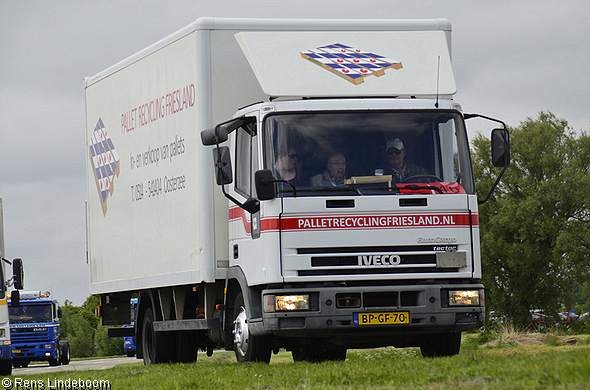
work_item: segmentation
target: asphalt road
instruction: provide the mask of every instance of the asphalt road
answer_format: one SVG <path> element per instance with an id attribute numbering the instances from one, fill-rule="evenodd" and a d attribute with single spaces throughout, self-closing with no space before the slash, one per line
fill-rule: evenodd
<path id="1" fill-rule="evenodd" d="M 144 362 L 143 360 L 139 360 L 134 357 L 118 357 L 114 358 L 97 359 L 87 360 L 80 360 L 72 361 L 67 365 L 61 365 L 52 367 L 47 363 L 36 364 L 32 363 L 26 368 L 13 368 L 12 376 L 16 376 L 34 374 L 41 374 L 64 371 L 102 370 L 103 369 L 108 369 L 120 364 Z"/>

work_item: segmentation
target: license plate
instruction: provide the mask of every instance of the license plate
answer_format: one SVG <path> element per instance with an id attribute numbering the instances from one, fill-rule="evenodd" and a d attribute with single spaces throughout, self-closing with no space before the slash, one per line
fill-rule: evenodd
<path id="1" fill-rule="evenodd" d="M 12 350 L 12 353 L 21 353 L 21 350 Z"/>
<path id="2" fill-rule="evenodd" d="M 403 324 L 409 324 L 409 312 L 376 312 L 372 313 L 354 313 L 353 315 L 354 325 L 380 325 Z"/>

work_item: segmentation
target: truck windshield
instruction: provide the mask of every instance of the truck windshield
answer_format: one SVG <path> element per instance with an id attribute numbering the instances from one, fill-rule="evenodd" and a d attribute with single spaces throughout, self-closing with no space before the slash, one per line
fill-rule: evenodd
<path id="1" fill-rule="evenodd" d="M 9 317 L 10 323 L 25 323 L 48 322 L 52 321 L 52 306 L 50 303 L 46 304 L 23 305 L 21 301 L 21 306 L 17 307 L 9 307 Z"/>
<path id="2" fill-rule="evenodd" d="M 263 125 L 265 148 L 265 168 L 272 170 L 277 179 L 288 181 L 296 187 L 297 196 L 369 194 L 379 195 L 429 193 L 443 194 L 450 193 L 474 193 L 475 189 L 467 138 L 462 116 L 456 111 L 418 111 L 388 112 L 383 111 L 304 113 L 275 114 L 267 116 Z M 292 186 L 279 184 L 280 196 L 292 196 L 294 191 Z"/>

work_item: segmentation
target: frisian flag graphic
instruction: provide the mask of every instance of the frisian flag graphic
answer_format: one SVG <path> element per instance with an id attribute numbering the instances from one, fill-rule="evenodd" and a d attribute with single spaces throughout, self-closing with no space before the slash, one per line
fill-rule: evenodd
<path id="1" fill-rule="evenodd" d="M 95 178 L 104 216 L 107 211 L 107 202 L 108 196 L 113 194 L 114 188 L 113 183 L 115 176 L 119 177 L 120 171 L 120 160 L 118 155 L 101 119 L 99 118 L 98 122 L 89 140 L 89 151 Z"/>
<path id="2" fill-rule="evenodd" d="M 392 68 L 397 70 L 402 68 L 401 61 L 394 60 L 377 54 L 368 52 L 338 43 L 330 45 L 324 46 L 314 49 L 301 52 L 302 57 L 310 61 L 356 85 L 364 82 L 364 78 L 371 75 L 379 77 L 384 75 L 386 70 Z"/>

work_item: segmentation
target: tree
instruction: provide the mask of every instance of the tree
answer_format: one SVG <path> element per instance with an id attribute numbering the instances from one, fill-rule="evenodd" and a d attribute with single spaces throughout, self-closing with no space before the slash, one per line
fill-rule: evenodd
<path id="1" fill-rule="evenodd" d="M 95 356 L 96 352 L 94 346 L 94 335 L 98 322 L 98 317 L 92 313 L 79 307 L 68 305 L 62 307 L 63 316 L 60 322 L 61 334 L 60 339 L 69 341 L 71 354 L 72 357 L 88 357 Z"/>
<path id="2" fill-rule="evenodd" d="M 564 119 L 559 119 L 549 112 L 540 112 L 537 119 L 528 118 L 518 127 L 510 129 L 511 145 L 511 164 L 495 192 L 488 202 L 480 207 L 479 216 L 481 225 L 482 259 L 488 306 L 508 316 L 515 324 L 523 326 L 527 323 L 530 309 L 544 309 L 553 312 L 573 294 L 575 282 L 590 274 L 590 236 L 588 207 L 590 183 L 590 137 L 583 131 L 578 138 Z M 496 171 L 490 164 L 490 142 L 480 135 L 473 142 L 474 169 L 478 187 L 482 191 L 487 190 L 497 175 Z"/>

